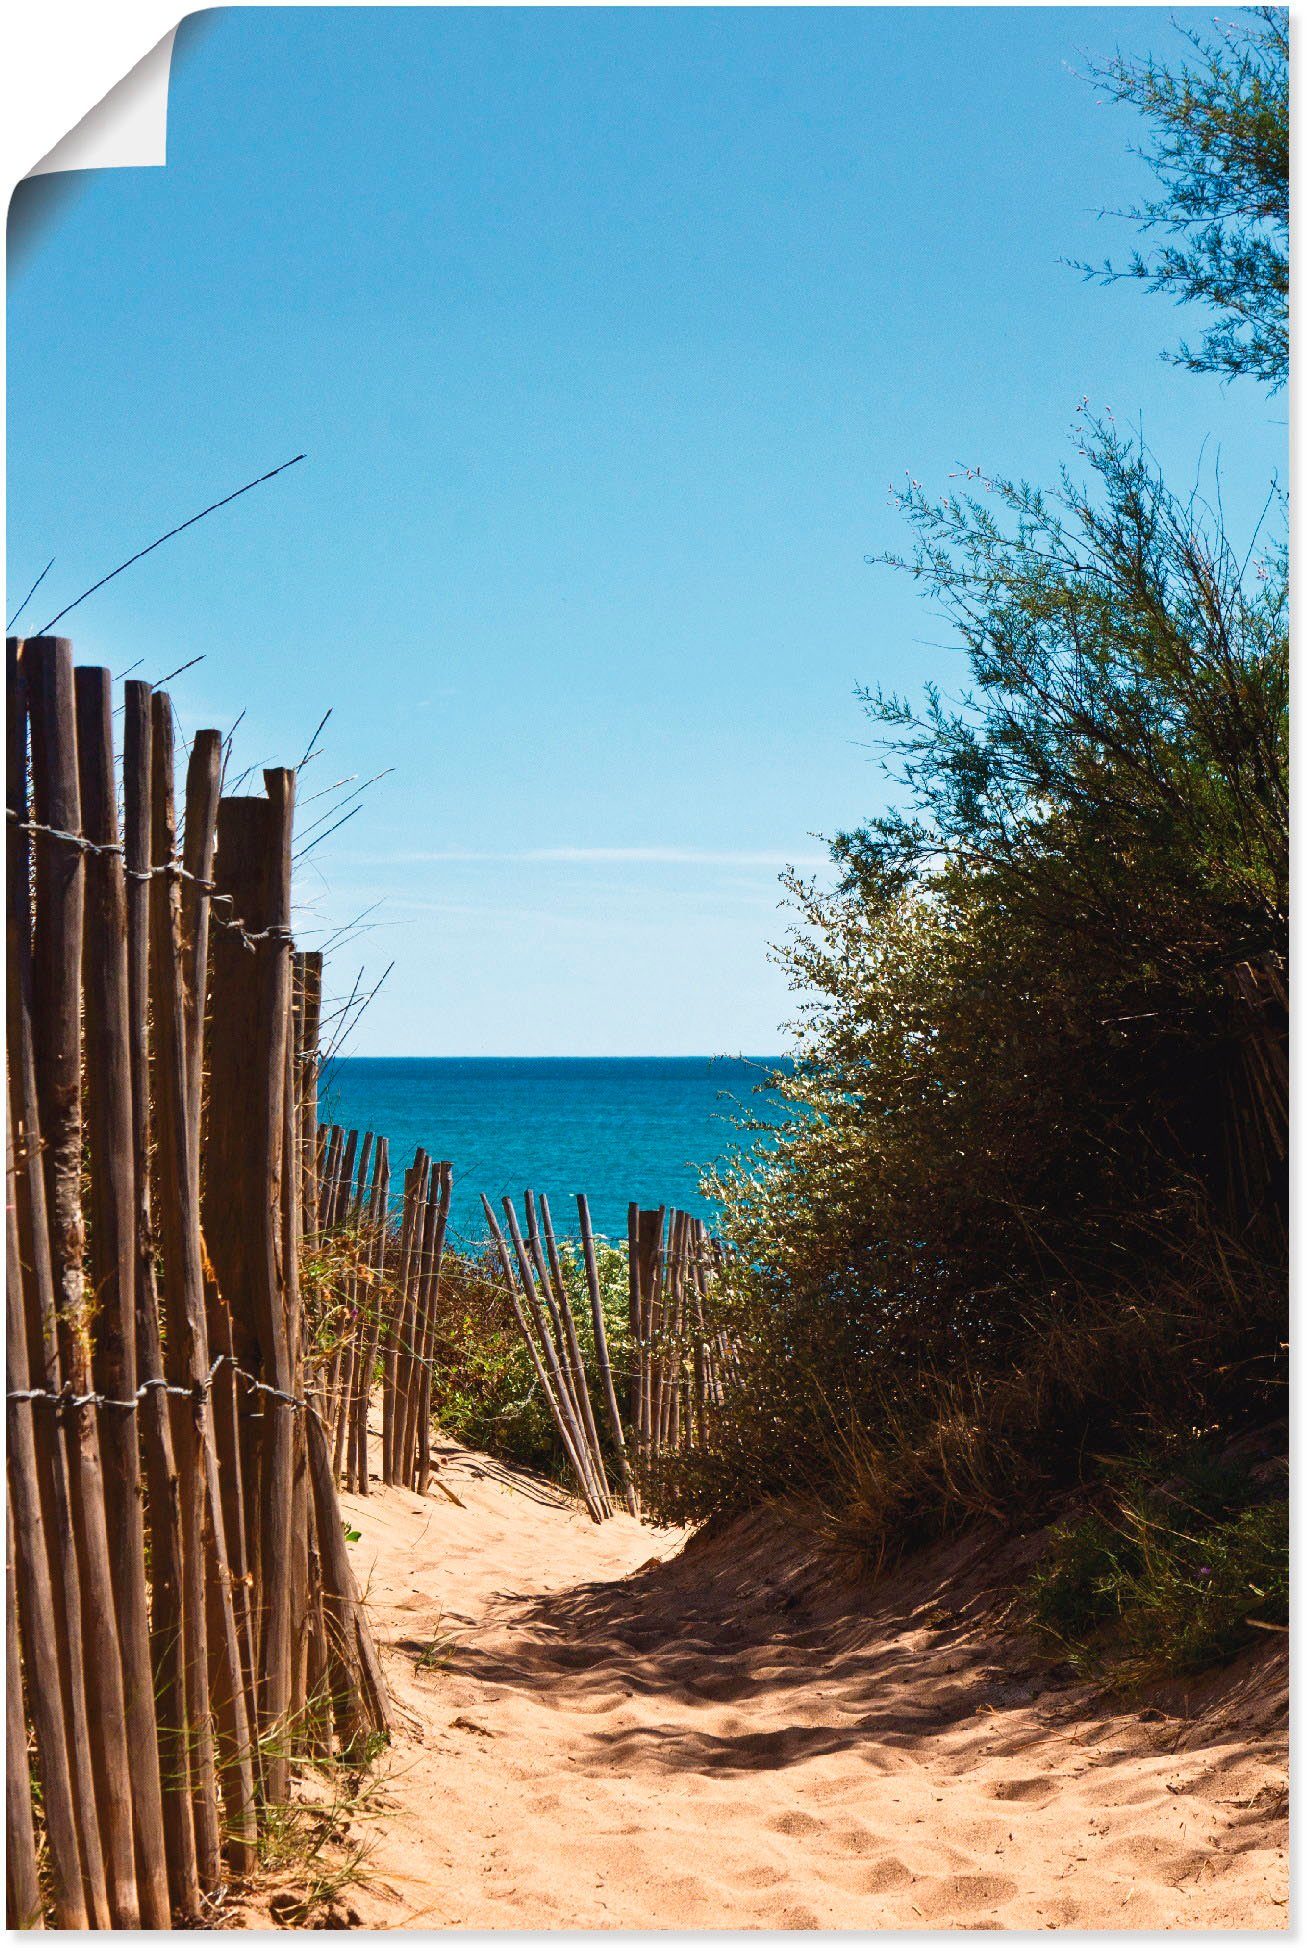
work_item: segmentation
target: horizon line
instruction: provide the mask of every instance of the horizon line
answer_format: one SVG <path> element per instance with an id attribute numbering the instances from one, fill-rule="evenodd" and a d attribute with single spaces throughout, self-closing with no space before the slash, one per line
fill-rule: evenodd
<path id="1" fill-rule="evenodd" d="M 561 1051 L 542 1053 L 504 1053 L 484 1052 L 462 1053 L 358 1053 L 333 1057 L 331 1062 L 402 1061 L 485 1061 L 508 1062 L 552 1061 L 602 1062 L 619 1061 L 770 1061 L 793 1054 L 789 1052 L 719 1051 L 608 1053 L 580 1053 Z"/>

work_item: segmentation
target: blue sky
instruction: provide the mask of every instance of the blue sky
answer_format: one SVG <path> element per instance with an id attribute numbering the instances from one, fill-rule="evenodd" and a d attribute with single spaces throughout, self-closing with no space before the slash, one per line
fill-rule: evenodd
<path id="1" fill-rule="evenodd" d="M 875 811 L 886 797 L 853 688 L 956 682 L 961 661 L 918 592 L 865 558 L 906 539 L 887 490 L 909 473 L 943 493 L 959 464 L 1051 480 L 1080 398 L 1136 421 L 1179 484 L 1221 469 L 1229 524 L 1249 525 L 1284 457 L 1284 410 L 1257 393 L 1186 376 L 1157 358 L 1186 321 L 1136 287 L 1090 287 L 1060 260 L 1124 252 L 1130 227 L 1096 217 L 1144 189 L 1131 111 L 1103 106 L 1077 70 L 1088 55 L 1179 47 L 1171 20 L 1210 21 L 1200 9 L 232 9 L 197 17 L 178 36 L 166 169 L 93 172 L 54 210 L 10 288 L 10 609 L 51 554 L 57 561 L 24 622 L 33 628 L 114 563 L 218 495 L 302 449 L 308 460 L 157 552 L 67 619 L 79 658 L 157 676 L 203 653 L 174 689 L 184 725 L 241 723 L 235 764 L 294 763 L 328 704 L 335 712 L 302 793 L 392 766 L 353 821 L 304 862 L 297 886 L 303 940 L 380 898 L 379 927 L 337 957 L 329 989 L 397 962 L 354 1042 L 360 1054 L 771 1052 L 791 1003 L 766 947 L 783 932 L 778 867 L 822 860 L 816 838 Z"/>

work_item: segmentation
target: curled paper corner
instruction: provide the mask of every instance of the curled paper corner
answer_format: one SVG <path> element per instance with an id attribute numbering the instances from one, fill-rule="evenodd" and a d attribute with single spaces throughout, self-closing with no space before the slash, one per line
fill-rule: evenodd
<path id="1" fill-rule="evenodd" d="M 166 162 L 169 83 L 177 28 L 172 28 L 28 173 L 28 179 L 58 172 L 116 167 L 163 166 Z"/>
<path id="2" fill-rule="evenodd" d="M 6 238 L 8 270 L 11 280 L 35 267 L 62 214 L 77 201 L 92 177 L 87 173 L 108 168 L 162 167 L 166 164 L 170 84 L 179 60 L 184 60 L 217 17 L 218 9 L 204 7 L 183 16 L 19 182 L 10 197 Z"/>

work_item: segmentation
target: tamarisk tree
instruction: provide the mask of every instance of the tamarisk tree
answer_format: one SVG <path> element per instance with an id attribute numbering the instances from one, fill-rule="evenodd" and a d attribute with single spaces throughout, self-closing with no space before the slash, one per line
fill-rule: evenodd
<path id="1" fill-rule="evenodd" d="M 1288 373 L 1289 213 L 1289 13 L 1285 8 L 1268 6 L 1242 12 L 1218 37 L 1206 39 L 1184 29 L 1196 57 L 1174 69 L 1155 59 L 1133 60 L 1121 55 L 1090 71 L 1112 101 L 1137 107 L 1150 125 L 1150 139 L 1139 151 L 1159 180 L 1160 194 L 1121 214 L 1161 238 L 1155 248 L 1134 252 L 1126 264 L 1079 267 L 1107 281 L 1132 277 L 1180 302 L 1201 302 L 1216 314 L 1196 344 L 1183 343 L 1170 357 L 1194 372 L 1254 377 L 1274 392 L 1285 385 Z"/>

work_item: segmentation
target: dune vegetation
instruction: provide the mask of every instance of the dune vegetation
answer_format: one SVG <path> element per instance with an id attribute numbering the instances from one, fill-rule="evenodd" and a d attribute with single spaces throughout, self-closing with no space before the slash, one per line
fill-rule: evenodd
<path id="1" fill-rule="evenodd" d="M 1069 463 L 1052 489 L 981 474 L 941 502 L 915 483 L 901 497 L 912 547 L 888 567 L 916 578 L 967 658 L 965 695 L 865 696 L 891 785 L 888 809 L 831 841 L 834 876 L 789 881 L 795 928 L 779 951 L 798 997 L 796 1068 L 770 1080 L 789 1118 L 711 1181 L 731 1248 L 728 1303 L 743 1355 L 711 1445 L 666 1485 L 667 1515 L 705 1519 L 779 1493 L 815 1499 L 843 1539 L 874 1560 L 976 1516 L 1033 1521 L 1076 1492 L 1091 1513 L 1055 1531 L 1036 1606 L 1052 1629 L 1103 1633 L 1107 1611 L 1132 1614 L 1131 1645 L 1171 1645 L 1177 1665 L 1226 1651 L 1285 1614 L 1285 1529 L 1286 1083 L 1288 581 L 1284 498 L 1274 485 L 1257 532 L 1230 535 L 1219 505 L 1171 487 L 1143 442 L 1083 410 Z M 1097 80 L 1140 111 L 1161 197 L 1138 212 L 1148 245 L 1121 273 L 1208 310 L 1204 338 L 1172 355 L 1188 367 L 1276 393 L 1286 382 L 1287 17 L 1269 8 L 1193 52 L 1179 69 L 1119 64 Z M 1205 1472 L 1229 1485 L 1217 1506 L 1184 1490 Z M 1100 1594 L 1081 1613 L 1063 1599 L 1080 1581 Z M 1114 1577 L 1085 1568 L 1117 1553 Z"/>

